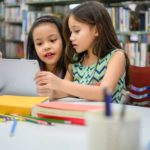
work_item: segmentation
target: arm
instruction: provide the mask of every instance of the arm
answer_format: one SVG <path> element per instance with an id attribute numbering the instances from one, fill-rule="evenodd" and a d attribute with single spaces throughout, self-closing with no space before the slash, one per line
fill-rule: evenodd
<path id="1" fill-rule="evenodd" d="M 46 83 L 40 84 L 37 83 L 37 89 L 40 96 L 49 96 L 50 99 L 55 99 L 62 98 L 70 96 L 70 95 L 65 92 L 64 92 L 60 90 L 58 91 L 59 90 L 49 89 L 44 89 L 42 88 L 41 90 L 40 86 L 45 84 L 45 85 L 47 84 L 48 86 L 50 79 L 49 81 L 49 77 L 51 73 L 44 71 L 37 73 L 36 78 L 39 78 L 37 79 L 41 80 L 41 78 L 45 78 L 46 79 L 47 77 L 47 81 L 44 82 Z M 64 78 L 64 80 L 72 81 L 73 79 L 72 75 L 70 73 L 71 69 L 71 65 L 69 65 L 68 69 Z"/>
<path id="2" fill-rule="evenodd" d="M 51 90 L 50 96 L 49 94 L 50 99 L 55 99 L 67 97 L 72 95 L 68 94 L 65 92 L 61 90 Z M 72 81 L 73 79 L 73 78 L 68 70 L 67 70 L 64 80 L 68 81 Z M 63 86 L 62 88 L 64 88 Z"/>
<path id="3" fill-rule="evenodd" d="M 66 93 L 70 95 L 73 95 L 82 98 L 90 100 L 94 100 L 101 101 L 104 99 L 103 96 L 103 90 L 106 86 L 110 92 L 113 92 L 116 86 L 119 79 L 123 74 L 125 70 L 125 57 L 123 53 L 119 51 L 114 54 L 109 62 L 105 75 L 101 82 L 100 86 L 86 85 L 84 85 L 76 83 L 66 80 L 61 79 L 57 77 L 51 73 L 49 75 L 49 84 L 45 84 L 42 86 L 38 86 L 39 90 L 47 89 L 52 89 Z M 36 78 L 38 84 L 46 83 L 48 82 L 44 77 L 40 79 L 38 78 Z"/>

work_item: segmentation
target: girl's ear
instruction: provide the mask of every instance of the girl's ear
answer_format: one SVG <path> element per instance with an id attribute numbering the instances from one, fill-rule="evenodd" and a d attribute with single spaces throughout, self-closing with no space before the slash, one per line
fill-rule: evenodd
<path id="1" fill-rule="evenodd" d="M 94 32 L 96 33 L 94 33 L 97 38 L 99 35 L 96 25 L 94 28 Z"/>

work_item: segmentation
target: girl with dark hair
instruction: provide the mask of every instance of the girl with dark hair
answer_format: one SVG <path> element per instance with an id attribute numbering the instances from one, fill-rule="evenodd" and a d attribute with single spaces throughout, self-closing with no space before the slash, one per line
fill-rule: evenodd
<path id="1" fill-rule="evenodd" d="M 55 97 L 59 97 L 64 96 L 71 95 L 89 100 L 94 100 L 101 101 L 105 99 L 104 92 L 105 87 L 112 95 L 112 102 L 121 103 L 125 100 L 126 90 L 128 83 L 128 74 L 129 62 L 127 56 L 123 50 L 122 50 L 113 27 L 111 19 L 105 7 L 100 2 L 92 1 L 88 1 L 90 2 L 85 2 L 79 5 L 72 10 L 66 18 L 64 26 L 64 35 L 66 42 L 66 60 L 68 65 L 68 69 L 64 80 L 57 78 L 54 74 L 38 73 L 36 77 L 37 88 L 40 95 L 45 96 L 49 95 L 49 91 L 52 89 L 55 90 Z"/>
<path id="2" fill-rule="evenodd" d="M 63 37 L 62 28 L 62 24 L 60 21 L 60 20 L 53 16 L 43 16 L 36 19 L 31 28 L 28 36 L 27 45 L 27 58 L 30 59 L 34 59 L 38 60 L 40 67 L 42 71 L 49 71 L 62 78 L 64 78 L 65 72 L 66 74 L 66 69 L 64 60 L 64 56 L 65 42 Z"/>

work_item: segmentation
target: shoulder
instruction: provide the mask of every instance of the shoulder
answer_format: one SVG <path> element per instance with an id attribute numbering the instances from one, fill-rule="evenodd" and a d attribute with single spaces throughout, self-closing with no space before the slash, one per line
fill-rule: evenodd
<path id="1" fill-rule="evenodd" d="M 125 51 L 121 49 L 117 49 L 112 52 L 112 56 L 110 60 L 111 61 L 109 62 L 114 61 L 123 62 L 121 63 L 125 62 L 126 58 L 125 55 Z"/>
<path id="2" fill-rule="evenodd" d="M 112 55 L 112 59 L 116 59 L 125 60 L 126 56 L 125 58 L 125 51 L 121 49 L 116 49 L 114 53 Z"/>
<path id="3" fill-rule="evenodd" d="M 106 55 L 102 60 L 99 61 L 102 62 L 106 62 L 106 64 L 109 64 L 113 62 L 113 61 L 120 62 L 120 61 L 125 62 L 126 61 L 125 52 L 124 50 L 120 49 L 117 49 L 113 50 Z"/>
<path id="4" fill-rule="evenodd" d="M 123 74 L 125 70 L 126 63 L 126 59 L 124 50 L 118 49 L 116 50 L 115 51 L 112 55 L 112 56 L 109 61 L 108 64 L 107 68 L 108 68 L 112 71 L 117 72 L 121 72 L 121 74 Z"/>

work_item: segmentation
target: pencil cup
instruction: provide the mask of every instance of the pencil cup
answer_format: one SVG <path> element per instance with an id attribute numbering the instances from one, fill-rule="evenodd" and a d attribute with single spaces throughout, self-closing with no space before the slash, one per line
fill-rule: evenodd
<path id="1" fill-rule="evenodd" d="M 88 129 L 88 150 L 140 150 L 140 116 L 139 116 L 133 112 L 126 112 L 126 115 L 121 120 L 120 116 L 120 112 L 115 112 L 114 111 L 113 116 L 107 117 L 103 114 L 105 113 L 101 111 L 91 111 L 86 114 L 86 122 Z"/>

